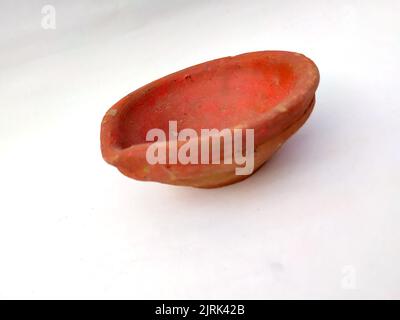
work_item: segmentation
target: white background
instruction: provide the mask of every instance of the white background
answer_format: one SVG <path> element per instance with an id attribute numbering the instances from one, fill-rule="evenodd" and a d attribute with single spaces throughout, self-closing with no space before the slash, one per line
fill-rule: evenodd
<path id="1" fill-rule="evenodd" d="M 399 96 L 400 48 L 400 1 L 154 1 L 1 1 L 0 9 L 0 298 L 209 298 L 400 298 L 400 100 Z M 99 137 L 102 116 L 112 104 L 134 89 L 169 73 L 210 59 L 252 51 L 274 49 L 302 52 L 313 59 L 320 69 L 321 79 L 315 110 L 305 126 L 255 175 L 243 182 L 219 189 L 203 190 L 129 180 L 104 162 L 100 154 Z M 41 27 L 42 7 L 47 3 L 56 8 L 56 30 L 46 30 Z"/>

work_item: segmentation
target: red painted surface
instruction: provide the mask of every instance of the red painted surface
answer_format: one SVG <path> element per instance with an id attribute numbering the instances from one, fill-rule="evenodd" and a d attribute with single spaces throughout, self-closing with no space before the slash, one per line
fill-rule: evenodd
<path id="1" fill-rule="evenodd" d="M 146 149 L 151 142 L 145 142 L 146 133 L 151 129 L 158 128 L 168 132 L 168 120 L 177 120 L 179 129 L 192 128 L 199 132 L 203 128 L 251 128 L 255 130 L 256 159 L 257 168 L 263 164 L 280 146 L 284 141 L 300 127 L 308 117 L 314 104 L 314 97 L 319 81 L 319 71 L 312 61 L 301 54 L 281 51 L 264 51 L 243 54 L 233 57 L 227 57 L 203 63 L 180 71 L 143 86 L 117 102 L 104 116 L 101 131 L 101 147 L 103 156 L 106 161 L 120 169 L 122 173 L 134 179 L 156 181 L 166 183 L 204 187 L 215 187 L 235 182 L 245 177 L 235 177 L 230 165 L 148 165 L 145 156 Z"/>

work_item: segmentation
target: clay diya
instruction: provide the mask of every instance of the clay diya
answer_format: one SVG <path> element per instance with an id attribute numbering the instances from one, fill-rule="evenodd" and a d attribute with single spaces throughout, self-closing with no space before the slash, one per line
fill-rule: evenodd
<path id="1" fill-rule="evenodd" d="M 124 175 L 138 180 L 155 181 L 168 184 L 209 188 L 223 186 L 245 179 L 248 175 L 236 175 L 237 164 L 226 162 L 204 164 L 200 160 L 195 163 L 149 163 L 147 156 L 148 147 L 155 142 L 148 141 L 147 133 L 155 127 L 168 133 L 170 121 L 175 121 L 180 129 L 189 128 L 200 134 L 195 139 L 202 139 L 200 132 L 203 128 L 233 131 L 237 129 L 254 129 L 254 172 L 274 154 L 284 142 L 302 126 L 312 112 L 315 101 L 315 94 L 319 81 L 319 73 L 315 64 L 302 54 L 282 51 L 262 51 L 242 54 L 237 56 L 217 59 L 187 68 L 150 83 L 134 91 L 112 106 L 104 116 L 101 127 L 101 148 L 103 157 L 108 163 L 117 167 Z M 184 142 L 179 140 L 175 145 L 167 139 L 156 143 L 163 144 L 169 158 L 173 147 L 178 149 Z M 221 147 L 221 158 L 226 155 Z"/>

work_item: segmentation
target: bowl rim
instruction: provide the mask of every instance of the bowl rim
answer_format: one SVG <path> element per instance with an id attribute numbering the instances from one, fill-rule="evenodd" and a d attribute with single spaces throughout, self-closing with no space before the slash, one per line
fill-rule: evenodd
<path id="1" fill-rule="evenodd" d="M 156 142 L 144 142 L 131 145 L 127 147 L 121 147 L 118 140 L 116 138 L 123 109 L 131 107 L 129 101 L 134 96 L 139 96 L 145 94 L 150 90 L 157 87 L 163 83 L 174 78 L 179 74 L 191 73 L 204 67 L 205 65 L 213 63 L 222 63 L 225 61 L 235 59 L 239 60 L 248 59 L 267 58 L 275 62 L 284 63 L 290 65 L 292 71 L 295 75 L 294 85 L 289 92 L 279 103 L 260 115 L 256 120 L 245 121 L 231 128 L 226 128 L 231 130 L 241 128 L 241 129 L 252 128 L 256 129 L 261 127 L 267 123 L 273 123 L 275 118 L 282 117 L 289 117 L 286 115 L 297 113 L 298 106 L 303 104 L 307 106 L 313 98 L 319 83 L 320 76 L 319 71 L 316 65 L 311 59 L 300 53 L 288 51 L 273 50 L 242 53 L 238 55 L 224 57 L 207 61 L 182 69 L 151 82 L 133 91 L 118 101 L 107 111 L 102 120 L 100 137 L 101 143 L 101 149 L 103 157 L 108 163 L 116 165 L 119 159 L 125 155 L 133 156 L 137 151 L 140 152 L 144 150 L 151 144 Z M 268 136 L 275 134 L 272 129 Z M 167 141 L 159 143 L 167 143 Z"/>

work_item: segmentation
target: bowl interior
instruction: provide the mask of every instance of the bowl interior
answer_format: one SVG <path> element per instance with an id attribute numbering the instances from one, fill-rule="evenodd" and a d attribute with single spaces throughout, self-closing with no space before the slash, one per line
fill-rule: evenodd
<path id="1" fill-rule="evenodd" d="M 236 127 L 242 122 L 255 119 L 275 106 L 289 94 L 294 85 L 295 77 L 293 70 L 289 64 L 263 59 L 250 59 L 243 61 L 232 59 L 214 61 L 190 68 L 166 77 L 144 87 L 139 94 L 133 93 L 132 97 L 124 108 L 119 125 L 120 146 L 124 148 L 146 142 L 146 134 L 150 129 L 159 128 L 168 134 L 169 121 L 177 121 L 178 129 L 190 128 L 194 129 L 199 133 L 202 128 L 210 129 L 215 128 L 219 129 Z"/>

